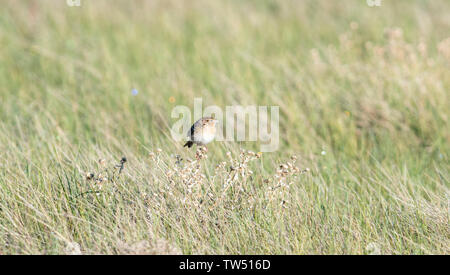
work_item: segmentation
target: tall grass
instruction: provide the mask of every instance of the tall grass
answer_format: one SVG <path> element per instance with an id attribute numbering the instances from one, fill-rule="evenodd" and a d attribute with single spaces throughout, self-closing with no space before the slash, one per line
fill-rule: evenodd
<path id="1" fill-rule="evenodd" d="M 446 254 L 450 253 L 449 206 L 449 152 L 450 26 L 448 1 L 382 1 L 381 7 L 371 8 L 363 1 L 82 1 L 81 7 L 68 7 L 64 1 L 24 1 L 2 0 L 0 11 L 0 253 L 50 254 L 65 253 L 171 253 L 366 254 Z M 188 151 L 170 138 L 171 109 L 178 104 L 192 106 L 194 97 L 202 97 L 205 105 L 280 105 L 280 149 L 273 153 L 257 154 L 259 143 L 214 142 L 209 145 L 206 159 L 203 151 Z"/>

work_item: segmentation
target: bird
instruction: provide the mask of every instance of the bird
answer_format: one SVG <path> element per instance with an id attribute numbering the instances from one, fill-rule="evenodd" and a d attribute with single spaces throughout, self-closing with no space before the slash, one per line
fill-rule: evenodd
<path id="1" fill-rule="evenodd" d="M 183 147 L 191 147 L 195 144 L 206 147 L 206 143 L 207 144 L 214 140 L 216 132 L 216 124 L 219 121 L 211 117 L 203 117 L 195 122 L 191 127 L 187 135 L 189 139 Z"/>

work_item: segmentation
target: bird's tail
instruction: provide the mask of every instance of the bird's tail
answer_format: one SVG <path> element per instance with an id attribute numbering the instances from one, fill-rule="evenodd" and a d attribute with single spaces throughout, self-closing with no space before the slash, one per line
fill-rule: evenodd
<path id="1" fill-rule="evenodd" d="M 187 147 L 186 146 L 189 148 L 192 147 L 193 143 L 192 141 L 188 141 L 183 147 Z"/>

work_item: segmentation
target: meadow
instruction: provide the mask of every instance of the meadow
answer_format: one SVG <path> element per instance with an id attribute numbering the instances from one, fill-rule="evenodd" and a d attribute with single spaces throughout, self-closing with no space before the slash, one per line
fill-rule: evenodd
<path id="1" fill-rule="evenodd" d="M 332 1 L 256 0 L 238 1 L 176 0 L 134 1 L 81 0 L 80 7 L 69 7 L 64 0 L 2 0 L 0 7 L 0 254 L 450 254 L 449 206 L 450 98 L 450 2 L 445 0 L 421 1 L 383 0 L 380 7 L 370 7 L 365 0 Z M 260 154 L 258 142 L 212 142 L 206 152 L 195 147 L 189 150 L 171 138 L 171 111 L 177 104 L 192 107 L 195 96 L 202 98 L 205 106 L 251 105 L 280 106 L 280 146 L 276 152 Z"/>

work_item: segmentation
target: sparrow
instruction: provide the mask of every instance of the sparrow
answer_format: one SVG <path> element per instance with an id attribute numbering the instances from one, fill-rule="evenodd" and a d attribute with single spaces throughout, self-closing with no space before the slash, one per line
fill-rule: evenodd
<path id="1" fill-rule="evenodd" d="M 199 146 L 204 146 L 214 140 L 216 132 L 216 124 L 219 121 L 211 117 L 203 117 L 197 121 L 191 126 L 190 130 L 187 135 L 190 140 L 182 147 L 186 147 L 190 148 L 194 144 L 201 145 Z"/>

